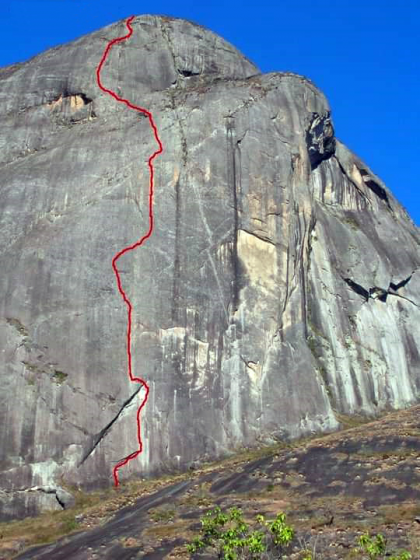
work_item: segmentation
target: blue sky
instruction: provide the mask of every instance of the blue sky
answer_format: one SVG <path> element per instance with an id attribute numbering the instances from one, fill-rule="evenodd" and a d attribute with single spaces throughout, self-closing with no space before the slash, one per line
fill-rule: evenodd
<path id="1" fill-rule="evenodd" d="M 235 45 L 263 71 L 291 71 L 308 76 L 323 90 L 331 104 L 337 137 L 356 153 L 381 177 L 410 214 L 416 224 L 420 226 L 420 196 L 417 179 L 419 151 L 420 0 L 225 0 L 154 0 L 0 0 L 0 66 L 24 60 L 48 48 L 71 40 L 131 15 L 163 14 L 190 19 L 213 30 Z"/>

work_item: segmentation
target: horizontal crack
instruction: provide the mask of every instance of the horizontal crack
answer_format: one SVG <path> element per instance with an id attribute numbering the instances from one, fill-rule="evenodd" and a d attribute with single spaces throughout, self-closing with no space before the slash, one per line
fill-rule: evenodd
<path id="1" fill-rule="evenodd" d="M 420 308 L 420 305 L 408 298 L 395 292 L 409 283 L 414 273 L 414 271 L 410 276 L 396 284 L 392 282 L 390 282 L 388 289 L 381 288 L 376 286 L 367 289 L 355 282 L 350 278 L 346 277 L 342 277 L 343 279 L 354 292 L 362 296 L 366 302 L 370 299 L 378 299 L 383 302 L 386 302 L 388 296 L 390 295 L 398 297 L 407 301 Z"/>
<path id="2" fill-rule="evenodd" d="M 274 242 L 270 239 L 264 236 L 248 230 L 247 229 L 241 228 L 241 231 L 243 231 L 248 234 L 254 236 L 260 240 L 267 243 L 271 244 L 276 247 L 276 243 Z"/>
<path id="3" fill-rule="evenodd" d="M 66 503 L 59 498 L 57 489 L 52 487 L 34 486 L 32 487 L 22 488 L 10 490 L 2 490 L 3 493 L 9 494 L 22 493 L 35 492 L 39 492 L 47 494 L 51 494 L 55 495 L 56 501 L 58 502 L 62 509 L 66 509 Z"/>

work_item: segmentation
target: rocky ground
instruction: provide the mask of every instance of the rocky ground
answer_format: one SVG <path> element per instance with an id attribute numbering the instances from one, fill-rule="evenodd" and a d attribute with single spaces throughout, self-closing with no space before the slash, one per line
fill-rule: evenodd
<path id="1" fill-rule="evenodd" d="M 390 550 L 407 549 L 415 560 L 420 558 L 420 405 L 404 411 L 392 412 L 375 421 L 364 423 L 340 432 L 291 444 L 245 452 L 218 463 L 201 466 L 194 471 L 183 473 L 157 480 L 132 483 L 94 497 L 80 495 L 74 509 L 25 520 L 0 525 L 0 558 L 88 560 L 103 558 L 115 560 L 138 559 L 189 558 L 185 545 L 200 531 L 200 517 L 217 503 L 223 509 L 233 506 L 241 507 L 246 520 L 253 521 L 259 512 L 271 520 L 282 510 L 287 516 L 287 520 L 297 532 L 289 558 L 299 558 L 305 545 L 312 550 L 316 547 L 316 559 L 339 559 L 362 558 L 353 551 L 356 540 L 363 532 L 381 533 L 389 539 Z M 61 532 L 69 533 L 51 544 L 28 545 L 56 537 Z"/>

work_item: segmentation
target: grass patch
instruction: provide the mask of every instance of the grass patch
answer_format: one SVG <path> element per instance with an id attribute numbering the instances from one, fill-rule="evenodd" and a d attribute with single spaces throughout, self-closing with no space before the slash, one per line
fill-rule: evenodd
<path id="1" fill-rule="evenodd" d="M 169 525 L 160 525 L 156 526 L 148 527 L 142 531 L 142 537 L 152 537 L 154 540 L 160 538 L 169 538 L 175 536 L 178 538 L 182 537 L 187 538 L 191 537 L 193 533 L 188 527 L 192 522 L 187 520 L 173 523 Z"/>
<path id="2" fill-rule="evenodd" d="M 371 422 L 377 418 L 375 418 L 359 415 L 349 415 L 338 413 L 337 411 L 333 411 L 336 419 L 343 425 L 345 429 L 353 428 L 361 426 L 367 423 Z"/>
<path id="3" fill-rule="evenodd" d="M 409 536 L 409 546 L 408 551 L 412 554 L 413 558 L 413 559 L 420 558 L 420 536 Z"/>
<path id="4" fill-rule="evenodd" d="M 165 506 L 160 506 L 160 507 L 153 509 L 149 511 L 149 515 L 152 520 L 156 522 L 165 521 L 165 522 L 173 520 L 176 514 L 175 510 L 171 507 Z"/>
<path id="5" fill-rule="evenodd" d="M 353 217 L 349 216 L 348 216 L 344 218 L 343 217 L 342 222 L 350 226 L 353 231 L 356 231 L 360 229 L 359 223 Z"/>
<path id="6" fill-rule="evenodd" d="M 186 506 L 209 506 L 212 504 L 213 498 L 209 492 L 210 483 L 204 483 L 199 485 L 196 489 L 187 496 L 178 500 L 178 504 Z"/>
<path id="7" fill-rule="evenodd" d="M 30 517 L 20 520 L 0 523 L 0 534 L 3 538 L 0 541 L 0 552 L 2 543 L 8 541 L 19 540 L 24 541 L 27 546 L 50 543 L 61 537 L 76 531 L 83 529 L 83 525 L 76 520 L 76 516 L 82 513 L 85 514 L 103 512 L 103 504 L 109 503 L 113 496 L 117 496 L 114 488 L 103 491 L 88 493 L 73 488 L 68 485 L 60 484 L 72 493 L 76 501 L 75 507 L 62 511 L 58 511 L 46 512 L 36 517 Z"/>
<path id="8" fill-rule="evenodd" d="M 141 541 L 131 537 L 124 537 L 118 542 L 125 548 L 131 548 L 141 546 Z"/>
<path id="9" fill-rule="evenodd" d="M 53 379 L 59 384 L 61 384 L 65 381 L 68 376 L 68 374 L 58 370 L 54 370 L 53 374 L 52 375 Z"/>
<path id="10" fill-rule="evenodd" d="M 316 341 L 316 337 L 315 337 L 311 335 L 307 338 L 308 347 L 315 358 L 316 359 L 320 358 L 317 351 L 318 345 Z"/>
<path id="11" fill-rule="evenodd" d="M 7 523 L 0 523 L 0 533 L 4 540 L 18 538 L 26 541 L 28 545 L 44 544 L 52 541 L 61 536 L 69 534 L 79 529 L 79 523 L 75 520 L 75 511 L 57 511 L 44 514 L 36 518 L 27 518 L 23 520 L 15 521 Z"/>
<path id="12" fill-rule="evenodd" d="M 24 337 L 28 337 L 28 332 L 26 328 L 21 322 L 19 319 L 13 318 L 7 318 L 6 321 L 9 325 L 13 327 Z"/>
<path id="13" fill-rule="evenodd" d="M 39 367 L 26 361 L 22 361 L 22 363 L 25 367 L 25 368 L 33 373 L 43 373 L 43 372 L 42 368 Z"/>
<path id="14" fill-rule="evenodd" d="M 310 318 L 308 318 L 308 325 L 309 327 L 313 332 L 316 336 L 321 338 L 327 342 L 329 344 L 330 342 L 325 334 L 312 322 Z"/>
<path id="15" fill-rule="evenodd" d="M 408 449 L 398 449 L 387 451 L 382 451 L 366 448 L 362 448 L 355 453 L 356 457 L 357 456 L 372 458 L 392 459 L 393 458 L 403 459 L 411 457 L 411 456 L 416 457 L 418 456 L 418 451 L 414 449 L 406 448 Z"/>
<path id="16" fill-rule="evenodd" d="M 384 518 L 384 523 L 389 524 L 397 524 L 403 521 L 412 521 L 416 517 L 420 517 L 420 504 L 412 502 L 406 502 L 401 504 L 387 505 L 383 505 L 378 507 L 378 513 Z"/>

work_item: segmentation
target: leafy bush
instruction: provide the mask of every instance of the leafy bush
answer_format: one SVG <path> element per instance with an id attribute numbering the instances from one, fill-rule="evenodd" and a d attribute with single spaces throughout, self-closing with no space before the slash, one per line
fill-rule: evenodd
<path id="1" fill-rule="evenodd" d="M 266 521 L 263 515 L 256 515 L 256 523 L 260 528 L 252 530 L 243 519 L 241 510 L 237 508 L 231 508 L 224 514 L 218 505 L 211 511 L 207 512 L 201 520 L 201 534 L 193 539 L 187 546 L 188 553 L 194 554 L 208 547 L 216 549 L 218 558 L 225 560 L 236 560 L 240 559 L 255 560 L 267 557 L 266 553 L 272 553 L 272 558 L 287 558 L 284 554 L 294 538 L 295 534 L 293 528 L 286 524 L 286 517 L 284 513 L 279 513 L 274 521 Z M 353 550 L 360 560 L 367 558 L 371 560 L 409 560 L 413 557 L 406 551 L 402 551 L 397 555 L 390 555 L 387 551 L 387 541 L 383 535 L 371 536 L 367 533 L 359 537 L 359 546 Z M 302 550 L 301 560 L 316 560 L 306 546 Z M 316 555 L 317 559 L 321 558 Z"/>
<path id="2" fill-rule="evenodd" d="M 368 533 L 363 535 L 359 539 L 359 547 L 355 550 L 358 552 L 362 552 L 368 555 L 369 560 L 374 560 L 387 557 L 386 558 L 390 560 L 411 560 L 411 554 L 405 551 L 401 551 L 401 553 L 397 556 L 394 555 L 390 556 L 386 554 L 387 550 L 387 542 L 384 536 L 381 534 L 371 537 Z"/>
<path id="3" fill-rule="evenodd" d="M 258 559 L 262 553 L 274 546 L 278 552 L 289 545 L 295 535 L 293 529 L 285 523 L 285 514 L 279 513 L 274 521 L 266 521 L 263 515 L 256 516 L 257 523 L 262 528 L 251 531 L 248 525 L 244 522 L 241 510 L 233 507 L 227 513 L 223 513 L 218 505 L 214 510 L 209 512 L 202 518 L 201 536 L 194 538 L 191 544 L 187 545 L 188 552 L 194 553 L 209 546 L 215 547 L 218 553 L 218 557 L 227 560 L 236 560 L 240 558 Z"/>

